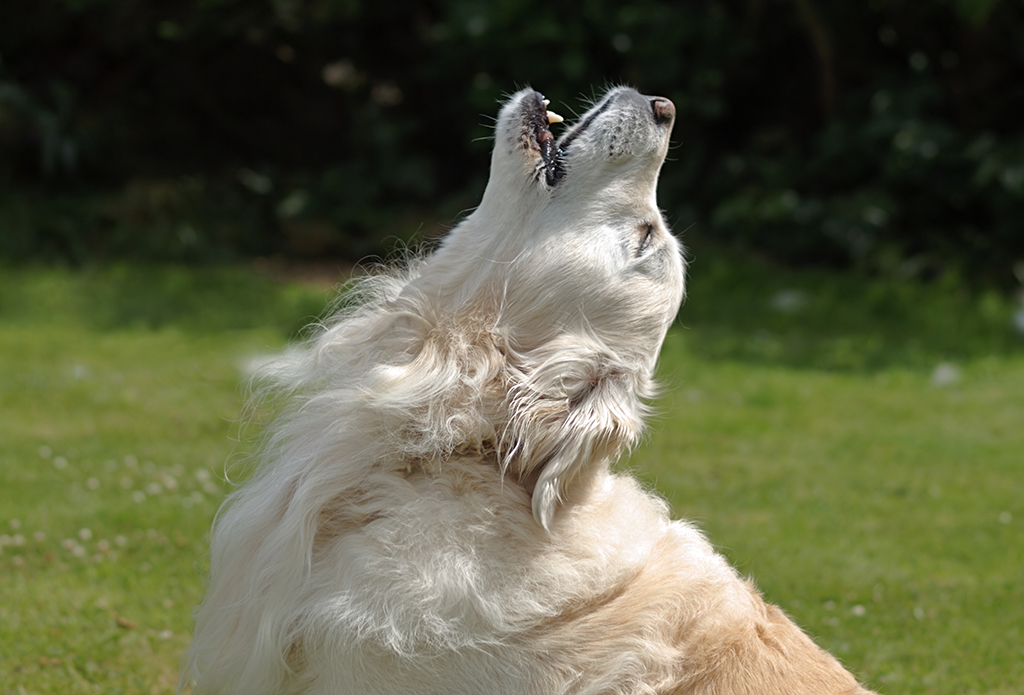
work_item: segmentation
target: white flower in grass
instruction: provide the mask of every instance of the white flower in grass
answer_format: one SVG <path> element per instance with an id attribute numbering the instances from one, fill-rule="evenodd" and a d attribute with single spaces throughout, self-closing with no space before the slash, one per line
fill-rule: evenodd
<path id="1" fill-rule="evenodd" d="M 71 554 L 79 558 L 86 556 L 87 552 L 83 546 L 75 544 L 71 550 Z"/>
<path id="2" fill-rule="evenodd" d="M 44 531 L 38 531 L 33 533 L 33 537 L 35 541 L 41 543 L 45 541 L 47 537 Z"/>
<path id="3" fill-rule="evenodd" d="M 152 482 L 146 485 L 145 490 L 146 494 L 151 496 L 155 496 L 159 495 L 163 492 L 163 488 L 158 482 Z"/>
<path id="4" fill-rule="evenodd" d="M 100 486 L 100 482 L 98 478 L 94 477 L 90 477 L 86 482 L 86 487 L 90 490 L 97 490 Z"/>
<path id="5" fill-rule="evenodd" d="M 15 534 L 11 539 L 11 545 L 16 546 L 21 546 L 25 544 L 25 537 L 20 534 Z"/>
<path id="6" fill-rule="evenodd" d="M 124 547 L 127 543 L 127 539 L 124 535 L 119 535 L 115 537 L 114 542 L 118 547 Z"/>
<path id="7" fill-rule="evenodd" d="M 795 289 L 783 289 L 774 294 L 770 301 L 771 308 L 782 313 L 793 313 L 803 308 L 808 303 L 808 296 L 805 292 Z"/>
<path id="8" fill-rule="evenodd" d="M 940 363 L 933 371 L 931 377 L 931 381 L 934 386 L 941 387 L 950 386 L 960 381 L 962 376 L 959 368 L 955 365 L 948 363 Z"/>
<path id="9" fill-rule="evenodd" d="M 38 450 L 38 454 L 43 458 L 47 459 L 51 458 L 52 454 L 52 449 L 47 445 L 41 445 Z"/>
<path id="10" fill-rule="evenodd" d="M 16 518 L 12 518 L 9 522 L 10 529 L 16 530 L 20 529 L 22 525 L 20 519 Z"/>
<path id="11" fill-rule="evenodd" d="M 101 551 L 101 552 L 105 552 L 109 551 L 110 547 L 110 543 L 106 539 L 102 539 L 97 542 L 97 549 Z"/>
<path id="12" fill-rule="evenodd" d="M 866 610 L 865 606 L 861 605 L 856 605 L 851 608 L 851 612 L 853 616 L 861 617 L 866 614 Z"/>
<path id="13" fill-rule="evenodd" d="M 65 470 L 68 466 L 68 461 L 65 457 L 61 456 L 53 457 L 52 463 L 55 468 L 59 470 Z"/>
<path id="14" fill-rule="evenodd" d="M 88 541 L 91 540 L 93 535 L 90 529 L 86 528 L 82 528 L 78 533 L 79 537 L 84 541 Z"/>
<path id="15" fill-rule="evenodd" d="M 145 501 L 146 497 L 146 493 L 140 490 L 132 491 L 131 498 L 135 503 L 141 503 Z"/>

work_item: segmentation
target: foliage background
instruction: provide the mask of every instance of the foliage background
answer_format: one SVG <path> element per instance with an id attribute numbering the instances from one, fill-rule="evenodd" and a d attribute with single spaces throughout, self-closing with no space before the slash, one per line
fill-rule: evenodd
<path id="1" fill-rule="evenodd" d="M 267 0 L 4 0 L 0 10 L 0 258 L 59 259 L 77 264 L 114 259 L 214 261 L 264 255 L 358 257 L 388 251 L 395 241 L 436 235 L 476 201 L 485 180 L 489 123 L 503 95 L 526 83 L 542 90 L 567 117 L 607 83 L 626 82 L 675 100 L 679 112 L 672 158 L 664 173 L 660 199 L 677 229 L 801 265 L 850 267 L 891 276 L 959 276 L 987 286 L 1014 288 L 1024 274 L 1024 131 L 1024 5 L 1014 0 L 775 0 L 659 2 L 500 0 Z"/>

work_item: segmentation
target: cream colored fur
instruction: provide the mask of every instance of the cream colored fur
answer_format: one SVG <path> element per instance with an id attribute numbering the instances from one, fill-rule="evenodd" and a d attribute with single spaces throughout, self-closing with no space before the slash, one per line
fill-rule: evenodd
<path id="1" fill-rule="evenodd" d="M 693 526 L 670 519 L 664 502 L 608 465 L 642 433 L 658 349 L 684 295 L 681 251 L 656 208 L 655 190 L 674 115 L 672 104 L 620 88 L 611 90 L 557 143 L 549 133 L 545 106 L 531 89 L 516 93 L 503 107 L 497 125 L 490 180 L 479 208 L 454 230 L 436 253 L 408 267 L 364 279 L 321 331 L 266 370 L 267 394 L 291 404 L 271 429 L 253 477 L 232 493 L 213 526 L 209 589 L 198 614 L 185 677 L 206 694 L 435 695 L 863 693 L 852 677 L 736 573 Z"/>

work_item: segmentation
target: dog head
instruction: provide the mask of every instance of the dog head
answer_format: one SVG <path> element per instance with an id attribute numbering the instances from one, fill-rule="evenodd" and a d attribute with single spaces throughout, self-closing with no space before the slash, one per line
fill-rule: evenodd
<path id="1" fill-rule="evenodd" d="M 684 292 L 684 270 L 679 245 L 668 229 L 656 204 L 656 180 L 667 151 L 675 108 L 666 98 L 644 96 L 629 88 L 614 88 L 556 140 L 546 102 L 538 92 L 526 88 L 510 97 L 498 117 L 489 181 L 480 206 L 450 234 L 409 289 L 448 316 L 484 316 L 502 354 L 503 432 L 499 444 L 506 467 L 532 484 L 534 516 L 547 528 L 560 501 L 590 464 L 605 464 L 641 432 L 645 398 L 652 394 L 651 376 L 663 338 L 679 307 Z"/>
<path id="2" fill-rule="evenodd" d="M 615 350 L 650 369 L 667 328 L 677 312 L 683 292 L 683 269 L 679 246 L 667 228 L 656 202 L 657 175 L 666 154 L 675 111 L 670 100 L 644 96 L 629 88 L 615 88 L 609 92 L 556 141 L 550 129 L 545 99 L 530 88 L 517 93 L 503 106 L 497 122 L 490 176 L 481 204 L 473 214 L 451 233 L 435 257 L 435 296 L 448 298 L 453 307 L 490 305 L 523 349 L 532 349 L 565 334 L 591 332 Z"/>

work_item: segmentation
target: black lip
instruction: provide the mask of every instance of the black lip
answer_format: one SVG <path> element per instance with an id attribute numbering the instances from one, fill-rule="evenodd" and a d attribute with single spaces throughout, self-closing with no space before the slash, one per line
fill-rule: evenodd
<path id="1" fill-rule="evenodd" d="M 591 126 L 594 120 L 610 107 L 614 100 L 614 93 L 607 95 L 602 103 L 569 131 L 556 141 L 550 130 L 546 108 L 543 95 L 535 90 L 529 114 L 530 125 L 543 161 L 543 170 L 547 186 L 554 187 L 563 179 L 566 173 L 565 160 L 567 151 L 574 141 Z"/>
<path id="2" fill-rule="evenodd" d="M 554 186 L 564 177 L 565 173 L 563 150 L 556 141 L 549 127 L 548 117 L 543 95 L 539 92 L 534 92 L 533 99 L 527 115 L 527 125 L 531 129 L 543 162 L 542 170 L 548 186 Z"/>

